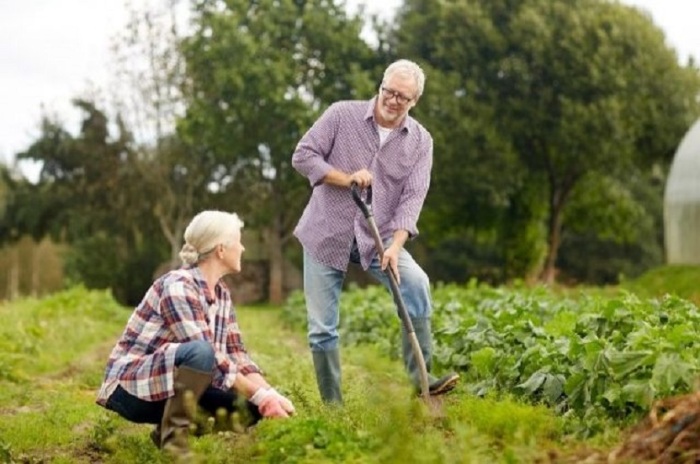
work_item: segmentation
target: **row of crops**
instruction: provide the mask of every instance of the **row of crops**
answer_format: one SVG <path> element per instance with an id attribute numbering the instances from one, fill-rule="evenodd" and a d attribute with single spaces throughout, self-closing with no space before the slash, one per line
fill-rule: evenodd
<path id="1" fill-rule="evenodd" d="M 630 293 L 610 297 L 597 292 L 563 296 L 542 288 L 494 288 L 472 283 L 466 286 L 440 286 L 433 290 L 434 309 L 435 359 L 437 369 L 451 369 L 459 371 L 468 392 L 477 395 L 510 393 L 539 403 L 545 403 L 564 415 L 575 415 L 584 419 L 625 421 L 638 419 L 649 407 L 654 400 L 692 390 L 700 365 L 700 310 L 690 301 L 668 296 L 660 299 L 642 299 Z M 346 345 L 371 343 L 377 345 L 389 356 L 398 358 L 400 340 L 398 320 L 391 296 L 381 287 L 370 287 L 365 289 L 351 288 L 341 296 L 341 342 Z M 284 314 L 289 323 L 300 330 L 305 328 L 305 310 L 303 294 L 297 292 L 288 300 Z"/>

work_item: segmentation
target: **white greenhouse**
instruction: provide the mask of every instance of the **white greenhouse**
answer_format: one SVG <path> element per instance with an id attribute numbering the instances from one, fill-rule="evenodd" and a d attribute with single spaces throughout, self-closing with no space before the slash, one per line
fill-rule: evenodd
<path id="1" fill-rule="evenodd" d="M 665 189 L 664 206 L 665 239 L 666 247 L 666 260 L 668 264 L 700 264 L 700 119 L 692 127 L 682 140 L 675 155 Z"/>

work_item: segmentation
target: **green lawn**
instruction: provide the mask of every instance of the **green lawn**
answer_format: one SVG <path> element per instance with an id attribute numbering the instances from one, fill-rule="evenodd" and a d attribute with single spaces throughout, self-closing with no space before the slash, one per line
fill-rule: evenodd
<path id="1" fill-rule="evenodd" d="M 638 294 L 653 297 L 657 297 L 667 294 L 672 294 L 692 301 L 700 305 L 700 266 L 686 265 L 669 265 L 652 269 L 633 281 L 625 282 L 620 286 Z"/>
<path id="2" fill-rule="evenodd" d="M 293 419 L 265 421 L 247 432 L 214 431 L 192 440 L 192 445 L 202 463 L 264 462 L 432 463 L 485 463 L 576 462 L 567 458 L 587 447 L 609 447 L 618 437 L 617 429 L 586 444 L 564 435 L 564 419 L 543 406 L 528 405 L 511 398 L 476 398 L 459 389 L 445 399 L 438 416 L 413 396 L 399 361 L 386 359 L 375 346 L 343 347 L 342 355 L 345 404 L 344 408 L 325 408 L 318 399 L 311 360 L 303 334 L 282 325 L 279 307 L 239 308 L 239 317 L 247 346 L 272 383 L 292 399 L 299 413 Z M 108 354 L 131 312 L 118 306 L 107 293 L 76 288 L 42 300 L 24 300 L 0 306 L 0 425 L 0 462 L 47 463 L 147 463 L 168 462 L 148 439 L 149 426 L 131 424 L 93 403 Z"/>

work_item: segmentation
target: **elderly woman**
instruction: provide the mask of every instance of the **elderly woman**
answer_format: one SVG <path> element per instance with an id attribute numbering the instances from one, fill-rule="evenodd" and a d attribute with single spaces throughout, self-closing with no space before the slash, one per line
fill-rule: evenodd
<path id="1" fill-rule="evenodd" d="M 203 211 L 193 218 L 184 235 L 185 243 L 180 254 L 184 267 L 167 273 L 155 281 L 131 316 L 122 335 L 111 352 L 107 366 L 105 378 L 98 395 L 97 403 L 133 422 L 158 424 L 151 435 L 156 445 L 176 455 L 189 455 L 187 436 L 194 412 L 186 399 L 191 394 L 202 408 L 213 414 L 222 407 L 230 413 L 239 408 L 251 417 L 253 423 L 262 418 L 287 417 L 294 412 L 293 404 L 266 383 L 258 366 L 252 361 L 243 345 L 229 291 L 221 277 L 241 271 L 241 254 L 245 249 L 241 243 L 242 222 L 236 214 L 217 211 Z"/>

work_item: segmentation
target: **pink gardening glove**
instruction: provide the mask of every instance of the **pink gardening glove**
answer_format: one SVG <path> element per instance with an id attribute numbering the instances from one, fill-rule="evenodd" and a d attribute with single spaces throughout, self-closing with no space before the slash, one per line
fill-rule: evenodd
<path id="1" fill-rule="evenodd" d="M 259 410 L 263 417 L 268 418 L 285 418 L 289 417 L 288 413 L 287 413 L 282 405 L 279 397 L 275 395 L 270 395 L 264 398 L 259 406 Z"/>
<path id="2" fill-rule="evenodd" d="M 285 411 L 290 415 L 293 415 L 295 412 L 295 408 L 291 401 L 287 398 L 279 393 L 278 391 L 273 388 L 269 389 L 276 395 L 278 396 L 280 403 Z"/>
<path id="3" fill-rule="evenodd" d="M 279 417 L 284 418 L 290 417 L 281 403 L 279 394 L 277 394 L 271 389 L 263 388 L 259 388 L 249 400 L 258 407 L 259 411 L 264 418 L 275 418 Z"/>

